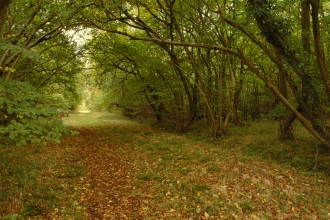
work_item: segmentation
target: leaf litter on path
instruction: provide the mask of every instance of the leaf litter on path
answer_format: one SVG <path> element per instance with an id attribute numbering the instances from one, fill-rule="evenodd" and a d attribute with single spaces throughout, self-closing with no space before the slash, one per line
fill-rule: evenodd
<path id="1" fill-rule="evenodd" d="M 109 137 L 104 128 L 79 128 L 80 135 L 74 138 L 70 137 L 68 141 L 75 147 L 76 151 L 82 158 L 82 162 L 87 172 L 85 176 L 78 181 L 79 202 L 86 210 L 88 214 L 88 219 L 140 219 L 141 217 L 138 212 L 141 199 L 133 194 L 132 176 L 135 168 L 133 162 L 135 157 L 129 152 L 124 152 L 118 150 L 120 144 L 115 144 L 110 140 L 117 137 Z"/>

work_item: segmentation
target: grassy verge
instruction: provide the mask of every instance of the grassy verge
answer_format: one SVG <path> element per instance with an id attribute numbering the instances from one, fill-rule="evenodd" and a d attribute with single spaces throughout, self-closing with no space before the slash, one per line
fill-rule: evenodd
<path id="1" fill-rule="evenodd" d="M 229 135 L 216 140 L 208 140 L 201 137 L 201 133 L 192 132 L 182 135 L 154 132 L 156 133 L 141 134 L 131 146 L 144 159 L 135 161 L 140 169 L 135 175 L 136 194 L 145 198 L 141 209 L 146 219 L 184 219 L 191 218 L 205 219 L 209 218 L 220 219 L 330 219 L 330 188 L 328 176 L 329 172 L 329 150 L 324 148 L 301 128 L 296 128 L 296 140 L 292 142 L 281 142 L 276 139 L 276 123 L 272 121 L 251 122 L 248 126 L 232 129 Z"/>
<path id="2" fill-rule="evenodd" d="M 80 158 L 76 155 L 72 149 L 63 145 L 48 144 L 47 146 L 39 146 L 29 145 L 24 147 L 8 146 L 4 146 L 0 148 L 0 219 L 78 219 L 84 214 L 74 205 L 76 204 L 74 190 L 75 186 L 74 181 L 84 174 L 84 168 L 79 165 Z"/>
<path id="3" fill-rule="evenodd" d="M 232 139 L 235 139 L 235 147 L 233 150 L 239 151 L 248 156 L 268 162 L 272 162 L 283 165 L 294 167 L 298 170 L 308 172 L 314 175 L 321 175 L 330 176 L 330 150 L 320 143 L 298 123 L 294 124 L 295 141 L 279 141 L 277 137 L 278 122 L 274 121 L 260 121 L 258 122 L 251 122 L 248 126 L 240 128 L 233 128 L 230 135 Z"/>

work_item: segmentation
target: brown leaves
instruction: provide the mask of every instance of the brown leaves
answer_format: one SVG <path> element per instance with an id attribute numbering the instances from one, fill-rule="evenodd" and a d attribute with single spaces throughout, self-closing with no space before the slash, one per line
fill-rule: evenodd
<path id="1" fill-rule="evenodd" d="M 89 214 L 89 219 L 138 219 L 139 215 L 138 211 L 140 202 L 139 198 L 133 195 L 132 190 L 133 189 L 132 182 L 130 175 L 133 171 L 134 167 L 129 161 L 134 161 L 133 154 L 123 154 L 117 149 L 121 147 L 117 144 L 113 144 L 109 139 L 104 141 L 107 134 L 100 129 L 85 128 L 79 130 L 81 135 L 77 137 L 72 137 L 76 140 L 71 140 L 76 147 L 76 151 L 83 159 L 83 164 L 87 171 L 87 175 L 78 182 L 80 194 L 80 201 L 86 209 Z"/>

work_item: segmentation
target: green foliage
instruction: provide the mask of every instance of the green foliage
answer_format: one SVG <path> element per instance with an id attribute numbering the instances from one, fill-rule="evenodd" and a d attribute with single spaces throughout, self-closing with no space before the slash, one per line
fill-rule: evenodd
<path id="1" fill-rule="evenodd" d="M 10 43 L 1 43 L 0 46 L 0 51 L 10 50 L 11 52 L 18 53 L 23 53 L 30 59 L 34 60 L 38 60 L 40 55 L 38 52 L 33 51 L 26 48 L 22 45 L 14 45 Z"/>
<path id="2" fill-rule="evenodd" d="M 69 25 L 69 22 L 74 22 L 73 15 L 76 11 L 76 7 L 68 7 L 73 4 L 69 2 L 57 2 L 46 0 L 41 2 L 34 0 L 29 1 L 21 1 L 10 4 L 9 13 L 0 34 L 2 41 L 0 44 L 0 53 L 2 58 L 0 70 L 0 77 L 8 77 L 12 79 L 17 79 L 31 83 L 35 87 L 37 91 L 51 98 L 52 104 L 62 108 L 69 108 L 73 109 L 78 103 L 74 101 L 78 98 L 75 92 L 75 74 L 80 72 L 81 66 L 83 62 L 80 58 L 81 52 L 71 34 L 72 29 L 76 31 L 79 27 L 73 27 L 69 30 L 63 31 L 64 25 Z M 63 99 L 59 99 L 58 96 L 63 96 Z"/>
<path id="3" fill-rule="evenodd" d="M 47 100 L 45 96 L 37 92 L 33 86 L 27 83 L 13 80 L 6 81 L 2 79 L 0 81 L 0 127 L 1 141 L 12 142 L 19 146 L 29 143 L 35 143 L 42 144 L 46 141 L 54 141 L 58 143 L 62 134 L 67 132 L 66 128 L 62 125 L 62 121 L 57 119 L 57 113 L 55 108 L 44 101 Z"/>
<path id="4" fill-rule="evenodd" d="M 274 118 L 277 118 L 286 117 L 290 115 L 289 109 L 288 111 L 287 109 L 282 103 L 278 103 L 280 104 L 277 104 L 275 108 L 271 111 L 270 116 Z"/>

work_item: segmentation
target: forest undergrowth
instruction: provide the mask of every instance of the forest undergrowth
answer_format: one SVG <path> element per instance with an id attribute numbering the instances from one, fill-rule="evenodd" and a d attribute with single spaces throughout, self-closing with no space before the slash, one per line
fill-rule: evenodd
<path id="1" fill-rule="evenodd" d="M 1 169 L 0 188 L 0 216 L 5 219 L 312 219 L 330 219 L 330 186 L 329 173 L 330 151 L 322 146 L 297 125 L 295 126 L 296 140 L 292 142 L 279 142 L 276 136 L 276 122 L 267 120 L 247 123 L 244 127 L 233 127 L 228 135 L 215 140 L 208 138 L 198 126 L 185 134 L 176 134 L 130 121 L 123 117 L 109 113 L 75 113 L 64 119 L 65 125 L 79 131 L 79 135 L 63 137 L 61 144 L 48 144 L 47 146 L 5 147 L 0 148 Z"/>

